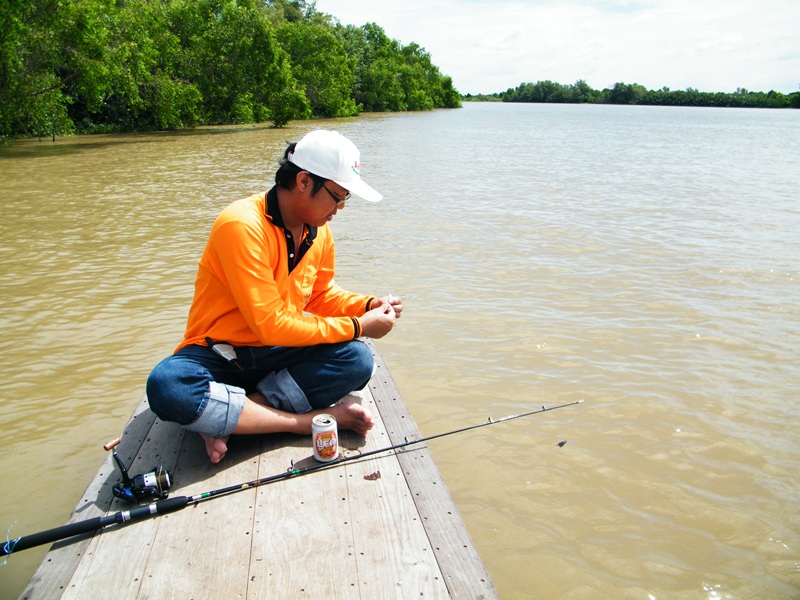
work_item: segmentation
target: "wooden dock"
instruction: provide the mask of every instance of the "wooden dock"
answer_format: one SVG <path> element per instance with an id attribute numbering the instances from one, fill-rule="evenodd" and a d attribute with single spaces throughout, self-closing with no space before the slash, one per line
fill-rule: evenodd
<path id="1" fill-rule="evenodd" d="M 397 598 L 497 598 L 497 593 L 425 444 L 415 444 L 399 451 L 386 453 L 195 504 L 177 512 L 128 524 L 110 526 L 90 536 L 55 543 L 20 598 L 27 599 L 114 597 L 118 599 L 338 598 L 343 600 Z M 170 496 L 193 495 L 285 472 L 288 468 L 315 465 L 309 437 L 288 434 L 232 437 L 227 456 L 218 466 L 209 463 L 199 436 L 156 418 L 143 399 L 127 426 L 116 450 L 133 476 L 163 464 L 174 476 Z M 341 431 L 340 448 L 365 452 L 422 437 L 374 344 L 370 341 L 378 369 L 358 400 L 376 416 L 376 425 L 366 439 Z M 71 523 L 128 509 L 132 506 L 113 497 L 111 488 L 120 478 L 110 454 L 69 519 Z"/>

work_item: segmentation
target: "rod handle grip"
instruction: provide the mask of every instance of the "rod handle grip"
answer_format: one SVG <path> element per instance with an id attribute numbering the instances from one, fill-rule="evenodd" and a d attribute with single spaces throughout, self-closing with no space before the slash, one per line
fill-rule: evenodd
<path id="1" fill-rule="evenodd" d="M 102 517 L 96 517 L 91 519 L 70 524 L 58 527 L 48 530 L 21 537 L 16 540 L 12 540 L 4 544 L 0 545 L 0 556 L 6 555 L 37 546 L 79 535 L 96 531 L 103 526 L 102 521 Z"/>
<path id="2" fill-rule="evenodd" d="M 0 556 L 8 555 L 19 551 L 84 534 L 93 533 L 109 525 L 136 521 L 153 516 L 177 511 L 186 507 L 189 502 L 189 498 L 185 496 L 178 496 L 142 506 L 138 506 L 128 511 L 119 511 L 111 515 L 101 516 L 21 537 L 15 540 L 11 540 L 4 544 L 0 544 Z"/>

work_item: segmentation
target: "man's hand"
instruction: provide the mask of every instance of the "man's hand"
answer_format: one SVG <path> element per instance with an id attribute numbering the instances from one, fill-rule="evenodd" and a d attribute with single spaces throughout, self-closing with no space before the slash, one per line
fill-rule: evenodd
<path id="1" fill-rule="evenodd" d="M 378 298 L 373 302 L 372 309 L 376 309 L 382 307 L 391 306 L 395 313 L 397 318 L 400 318 L 403 310 L 402 300 L 398 297 L 393 295 L 388 295 L 390 296 Z"/>
<path id="2" fill-rule="evenodd" d="M 376 306 L 359 318 L 358 319 L 361 325 L 361 334 L 366 337 L 377 339 L 382 338 L 392 330 L 399 315 L 396 310 L 395 306 L 399 306 L 402 312 L 402 306 L 397 299 L 398 305 L 390 304 L 386 298 L 380 298 L 377 303 L 372 303 Z"/>

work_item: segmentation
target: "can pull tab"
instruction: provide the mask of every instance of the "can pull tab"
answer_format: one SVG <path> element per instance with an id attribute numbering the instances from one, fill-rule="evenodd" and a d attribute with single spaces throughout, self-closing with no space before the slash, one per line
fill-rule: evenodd
<path id="1" fill-rule="evenodd" d="M 234 347 L 230 344 L 223 342 L 215 342 L 210 338 L 206 336 L 205 340 L 211 350 L 235 366 L 240 370 L 244 370 L 244 369 L 238 360 Z"/>

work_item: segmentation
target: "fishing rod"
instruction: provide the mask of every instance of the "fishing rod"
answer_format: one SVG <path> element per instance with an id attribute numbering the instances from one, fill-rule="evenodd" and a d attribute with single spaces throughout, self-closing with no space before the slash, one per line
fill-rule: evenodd
<path id="1" fill-rule="evenodd" d="M 131 509 L 58 527 L 8 541 L 0 547 L 0 557 L 37 546 L 97 531 L 113 524 L 123 524 L 173 512 L 215 498 L 283 480 L 337 467 L 351 462 L 360 461 L 378 454 L 395 451 L 443 437 L 538 414 L 583 403 L 583 400 L 563 404 L 549 407 L 543 406 L 538 409 L 494 420 L 490 418 L 485 422 L 413 440 L 409 440 L 390 446 L 347 456 L 343 456 L 332 462 L 314 464 L 306 467 L 295 467 L 294 464 L 285 472 L 191 496 L 180 496 L 164 499 Z"/>

